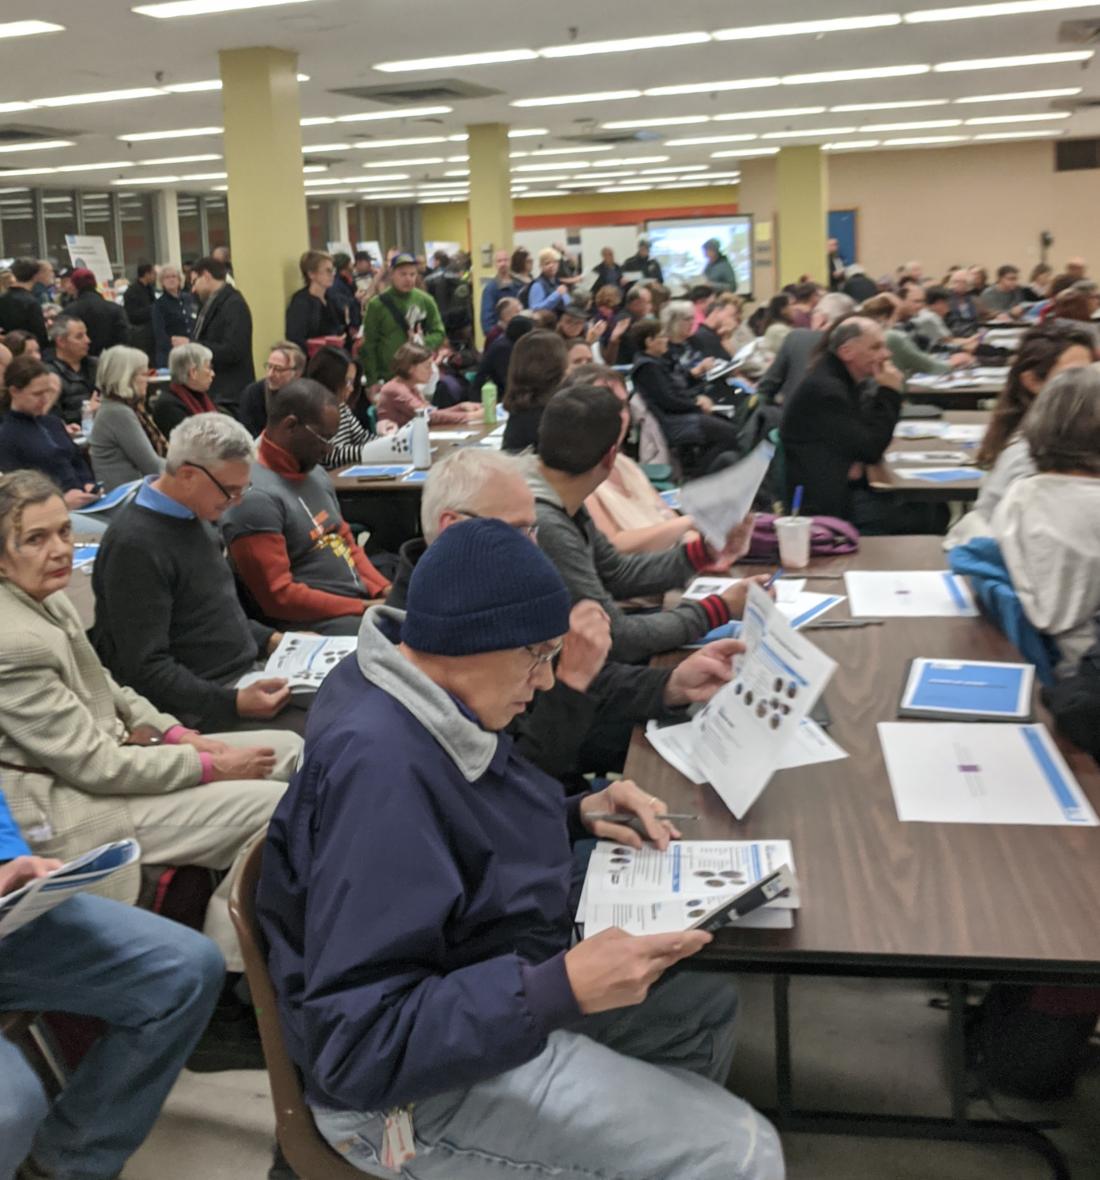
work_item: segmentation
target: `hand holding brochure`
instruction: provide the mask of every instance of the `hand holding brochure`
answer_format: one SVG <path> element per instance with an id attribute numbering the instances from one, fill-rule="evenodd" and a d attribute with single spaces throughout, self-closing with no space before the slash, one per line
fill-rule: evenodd
<path id="1" fill-rule="evenodd" d="M 291 690 L 314 691 L 319 688 L 325 677 L 343 658 L 356 650 L 357 640 L 354 636 L 328 637 L 290 632 L 285 634 L 275 652 L 271 655 L 262 671 L 249 673 L 239 679 L 235 687 L 242 688 L 259 680 L 274 677 L 286 678 Z"/>
<path id="2" fill-rule="evenodd" d="M 711 475 L 692 481 L 680 490 L 680 510 L 686 515 L 691 515 L 706 541 L 717 550 L 722 549 L 731 530 L 740 523 L 751 509 L 758 491 L 774 455 L 774 446 L 766 441 L 761 443 L 742 461 Z"/>
<path id="3" fill-rule="evenodd" d="M 74 895 L 94 887 L 118 870 L 137 861 L 141 854 L 140 846 L 131 838 L 99 847 L 63 865 L 45 877 L 39 878 L 0 899 L 0 941 L 4 938 Z"/>

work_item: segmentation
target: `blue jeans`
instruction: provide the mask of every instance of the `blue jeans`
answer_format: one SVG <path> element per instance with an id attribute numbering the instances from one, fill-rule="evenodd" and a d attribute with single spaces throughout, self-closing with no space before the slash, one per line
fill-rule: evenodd
<path id="1" fill-rule="evenodd" d="M 352 1164 L 377 1174 L 415 1180 L 533 1180 L 546 1176 L 580 1180 L 783 1180 L 782 1149 L 774 1128 L 750 1106 L 723 1088 L 733 1059 L 736 993 L 731 983 L 717 976 L 683 972 L 666 977 L 642 1005 L 585 1018 L 572 1029 L 553 1032 L 544 1051 L 531 1062 L 465 1090 L 454 1090 L 414 1104 L 413 1117 L 417 1155 L 397 1174 L 380 1167 L 383 1114 L 313 1109 L 321 1134 Z"/>
<path id="2" fill-rule="evenodd" d="M 48 1110 L 39 1083 L 13 1046 L 0 1037 L 0 1180 L 9 1180 L 30 1149 L 37 1163 L 59 1180 L 103 1180 L 116 1176 L 149 1132 L 174 1081 L 206 1025 L 224 982 L 224 961 L 212 942 L 190 929 L 147 912 L 96 896 L 77 895 L 0 942 L 0 1010 L 54 1010 L 102 1018 L 109 1027 L 76 1069 L 57 1101 Z M 19 1133 L 9 1135 L 8 1126 L 19 1120 Z"/>

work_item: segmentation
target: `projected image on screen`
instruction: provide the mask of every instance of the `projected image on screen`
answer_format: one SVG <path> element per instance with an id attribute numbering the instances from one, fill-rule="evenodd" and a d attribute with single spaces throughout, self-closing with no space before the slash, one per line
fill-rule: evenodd
<path id="1" fill-rule="evenodd" d="M 752 218 L 748 216 L 713 219 L 657 220 L 647 222 L 646 230 L 651 254 L 661 264 L 666 284 L 690 286 L 694 282 L 702 280 L 706 260 L 702 245 L 711 238 L 717 239 L 733 266 L 737 279 L 737 290 L 744 295 L 752 291 Z"/>

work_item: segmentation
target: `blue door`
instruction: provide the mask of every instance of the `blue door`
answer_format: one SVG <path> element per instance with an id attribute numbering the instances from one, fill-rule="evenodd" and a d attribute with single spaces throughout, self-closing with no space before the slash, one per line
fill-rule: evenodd
<path id="1" fill-rule="evenodd" d="M 828 237 L 837 239 L 841 256 L 846 264 L 850 265 L 858 260 L 857 249 L 857 210 L 838 210 L 828 212 Z"/>

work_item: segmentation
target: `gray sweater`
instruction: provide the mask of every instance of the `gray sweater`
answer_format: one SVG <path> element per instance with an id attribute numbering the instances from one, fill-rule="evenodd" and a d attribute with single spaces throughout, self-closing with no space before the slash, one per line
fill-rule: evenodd
<path id="1" fill-rule="evenodd" d="M 574 602 L 590 599 L 599 603 L 610 617 L 612 638 L 611 659 L 631 664 L 693 642 L 726 618 L 713 618 L 700 601 L 682 601 L 674 609 L 644 614 L 626 614 L 615 600 L 661 593 L 688 585 L 697 570 L 684 545 L 658 553 L 629 555 L 620 553 L 595 525 L 583 507 L 571 518 L 554 490 L 533 467 L 526 479 L 536 499 L 539 547 L 549 557 L 564 580 Z"/>
<path id="2" fill-rule="evenodd" d="M 122 484 L 153 474 L 160 474 L 164 468 L 164 459 L 156 454 L 132 408 L 124 402 L 106 397 L 96 414 L 90 440 L 90 457 L 95 476 L 108 491 Z"/>

